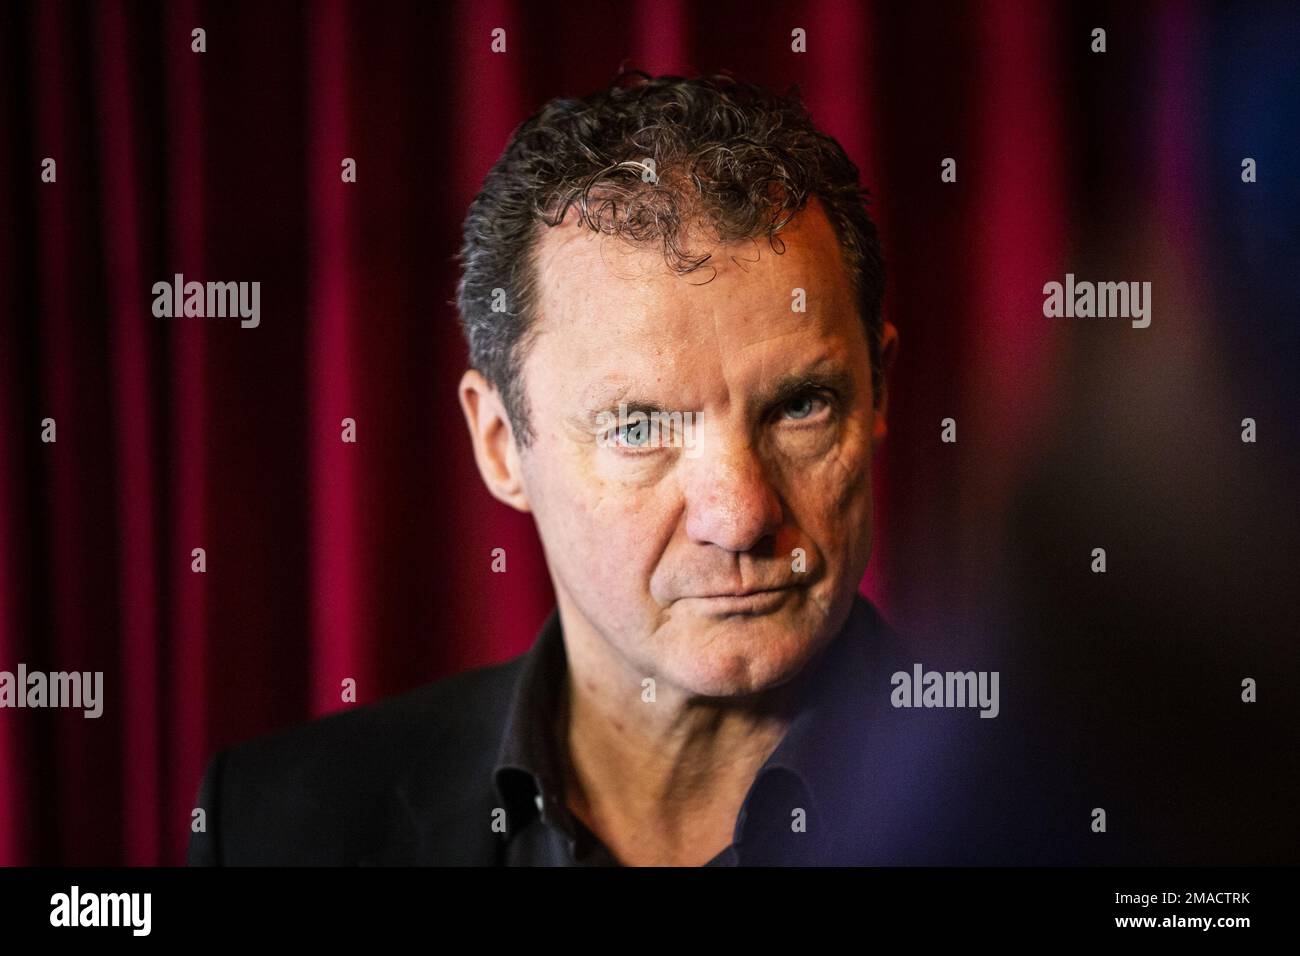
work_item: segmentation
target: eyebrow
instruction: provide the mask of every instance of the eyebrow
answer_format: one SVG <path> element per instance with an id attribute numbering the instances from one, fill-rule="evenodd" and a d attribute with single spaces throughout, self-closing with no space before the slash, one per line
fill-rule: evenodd
<path id="1" fill-rule="evenodd" d="M 777 407 L 797 397 L 810 389 L 822 389 L 835 392 L 846 400 L 851 400 L 856 390 L 856 382 L 852 372 L 835 361 L 829 358 L 819 360 L 802 371 L 781 376 L 770 387 L 766 388 L 756 402 L 766 407 Z"/>
<path id="2" fill-rule="evenodd" d="M 584 404 L 567 418 L 572 425 L 585 431 L 594 431 L 598 424 L 598 418 L 602 413 L 615 411 L 620 403 L 636 386 L 632 383 L 627 382 L 598 391 L 595 398 Z M 642 411 L 648 414 L 667 411 L 667 406 L 652 400 L 637 400 L 626 403 L 628 412 Z"/>

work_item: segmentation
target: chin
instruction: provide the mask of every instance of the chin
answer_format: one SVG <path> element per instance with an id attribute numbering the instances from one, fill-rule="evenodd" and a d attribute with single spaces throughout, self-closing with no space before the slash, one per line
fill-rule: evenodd
<path id="1" fill-rule="evenodd" d="M 781 685 L 796 677 L 818 649 L 822 621 L 811 621 L 806 609 L 783 608 L 770 613 L 758 614 L 693 615 L 680 621 L 665 649 L 669 652 L 663 669 L 678 686 L 699 696 L 734 697 L 761 692 Z"/>

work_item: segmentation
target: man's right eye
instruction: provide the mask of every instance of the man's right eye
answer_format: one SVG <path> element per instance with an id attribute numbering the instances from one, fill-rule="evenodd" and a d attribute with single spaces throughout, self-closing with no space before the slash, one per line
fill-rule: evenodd
<path id="1" fill-rule="evenodd" d="M 644 424 L 625 424 L 614 429 L 614 444 L 619 447 L 635 449 L 642 449 L 650 446 L 650 439 L 649 428 Z"/>

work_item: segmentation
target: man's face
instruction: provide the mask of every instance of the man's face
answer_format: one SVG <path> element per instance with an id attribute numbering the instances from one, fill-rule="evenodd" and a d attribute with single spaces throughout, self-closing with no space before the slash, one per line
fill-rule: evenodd
<path id="1" fill-rule="evenodd" d="M 763 240 L 715 246 L 708 266 L 689 276 L 672 274 L 659 248 L 634 246 L 569 224 L 548 230 L 538 247 L 538 326 L 522 369 L 536 441 L 520 453 L 523 493 L 536 520 L 560 602 L 617 652 L 634 674 L 653 677 L 697 696 L 730 696 L 761 691 L 792 679 L 840 627 L 867 564 L 871 545 L 871 463 L 874 445 L 884 436 L 883 409 L 873 410 L 868 346 L 838 242 L 820 206 L 812 205 L 780 233 L 785 249 L 779 255 Z M 656 441 L 643 428 L 619 429 L 620 401 L 626 410 L 691 413 L 693 431 L 663 425 Z"/>

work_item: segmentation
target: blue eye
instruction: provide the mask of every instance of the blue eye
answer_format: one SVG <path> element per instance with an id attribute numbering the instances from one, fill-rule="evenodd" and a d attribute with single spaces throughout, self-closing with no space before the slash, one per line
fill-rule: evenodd
<path id="1" fill-rule="evenodd" d="M 818 418 L 823 409 L 832 407 L 832 400 L 814 392 L 807 392 L 787 401 L 781 408 L 781 412 L 789 421 L 801 421 Z"/>
<path id="2" fill-rule="evenodd" d="M 646 447 L 650 441 L 650 430 L 649 423 L 644 421 L 633 424 L 626 424 L 619 427 L 615 434 L 617 444 L 627 447 L 634 448 Z"/>
<path id="3" fill-rule="evenodd" d="M 797 420 L 806 418 L 812 414 L 814 410 L 814 397 L 810 395 L 804 395 L 787 402 L 784 409 L 790 418 Z"/>

